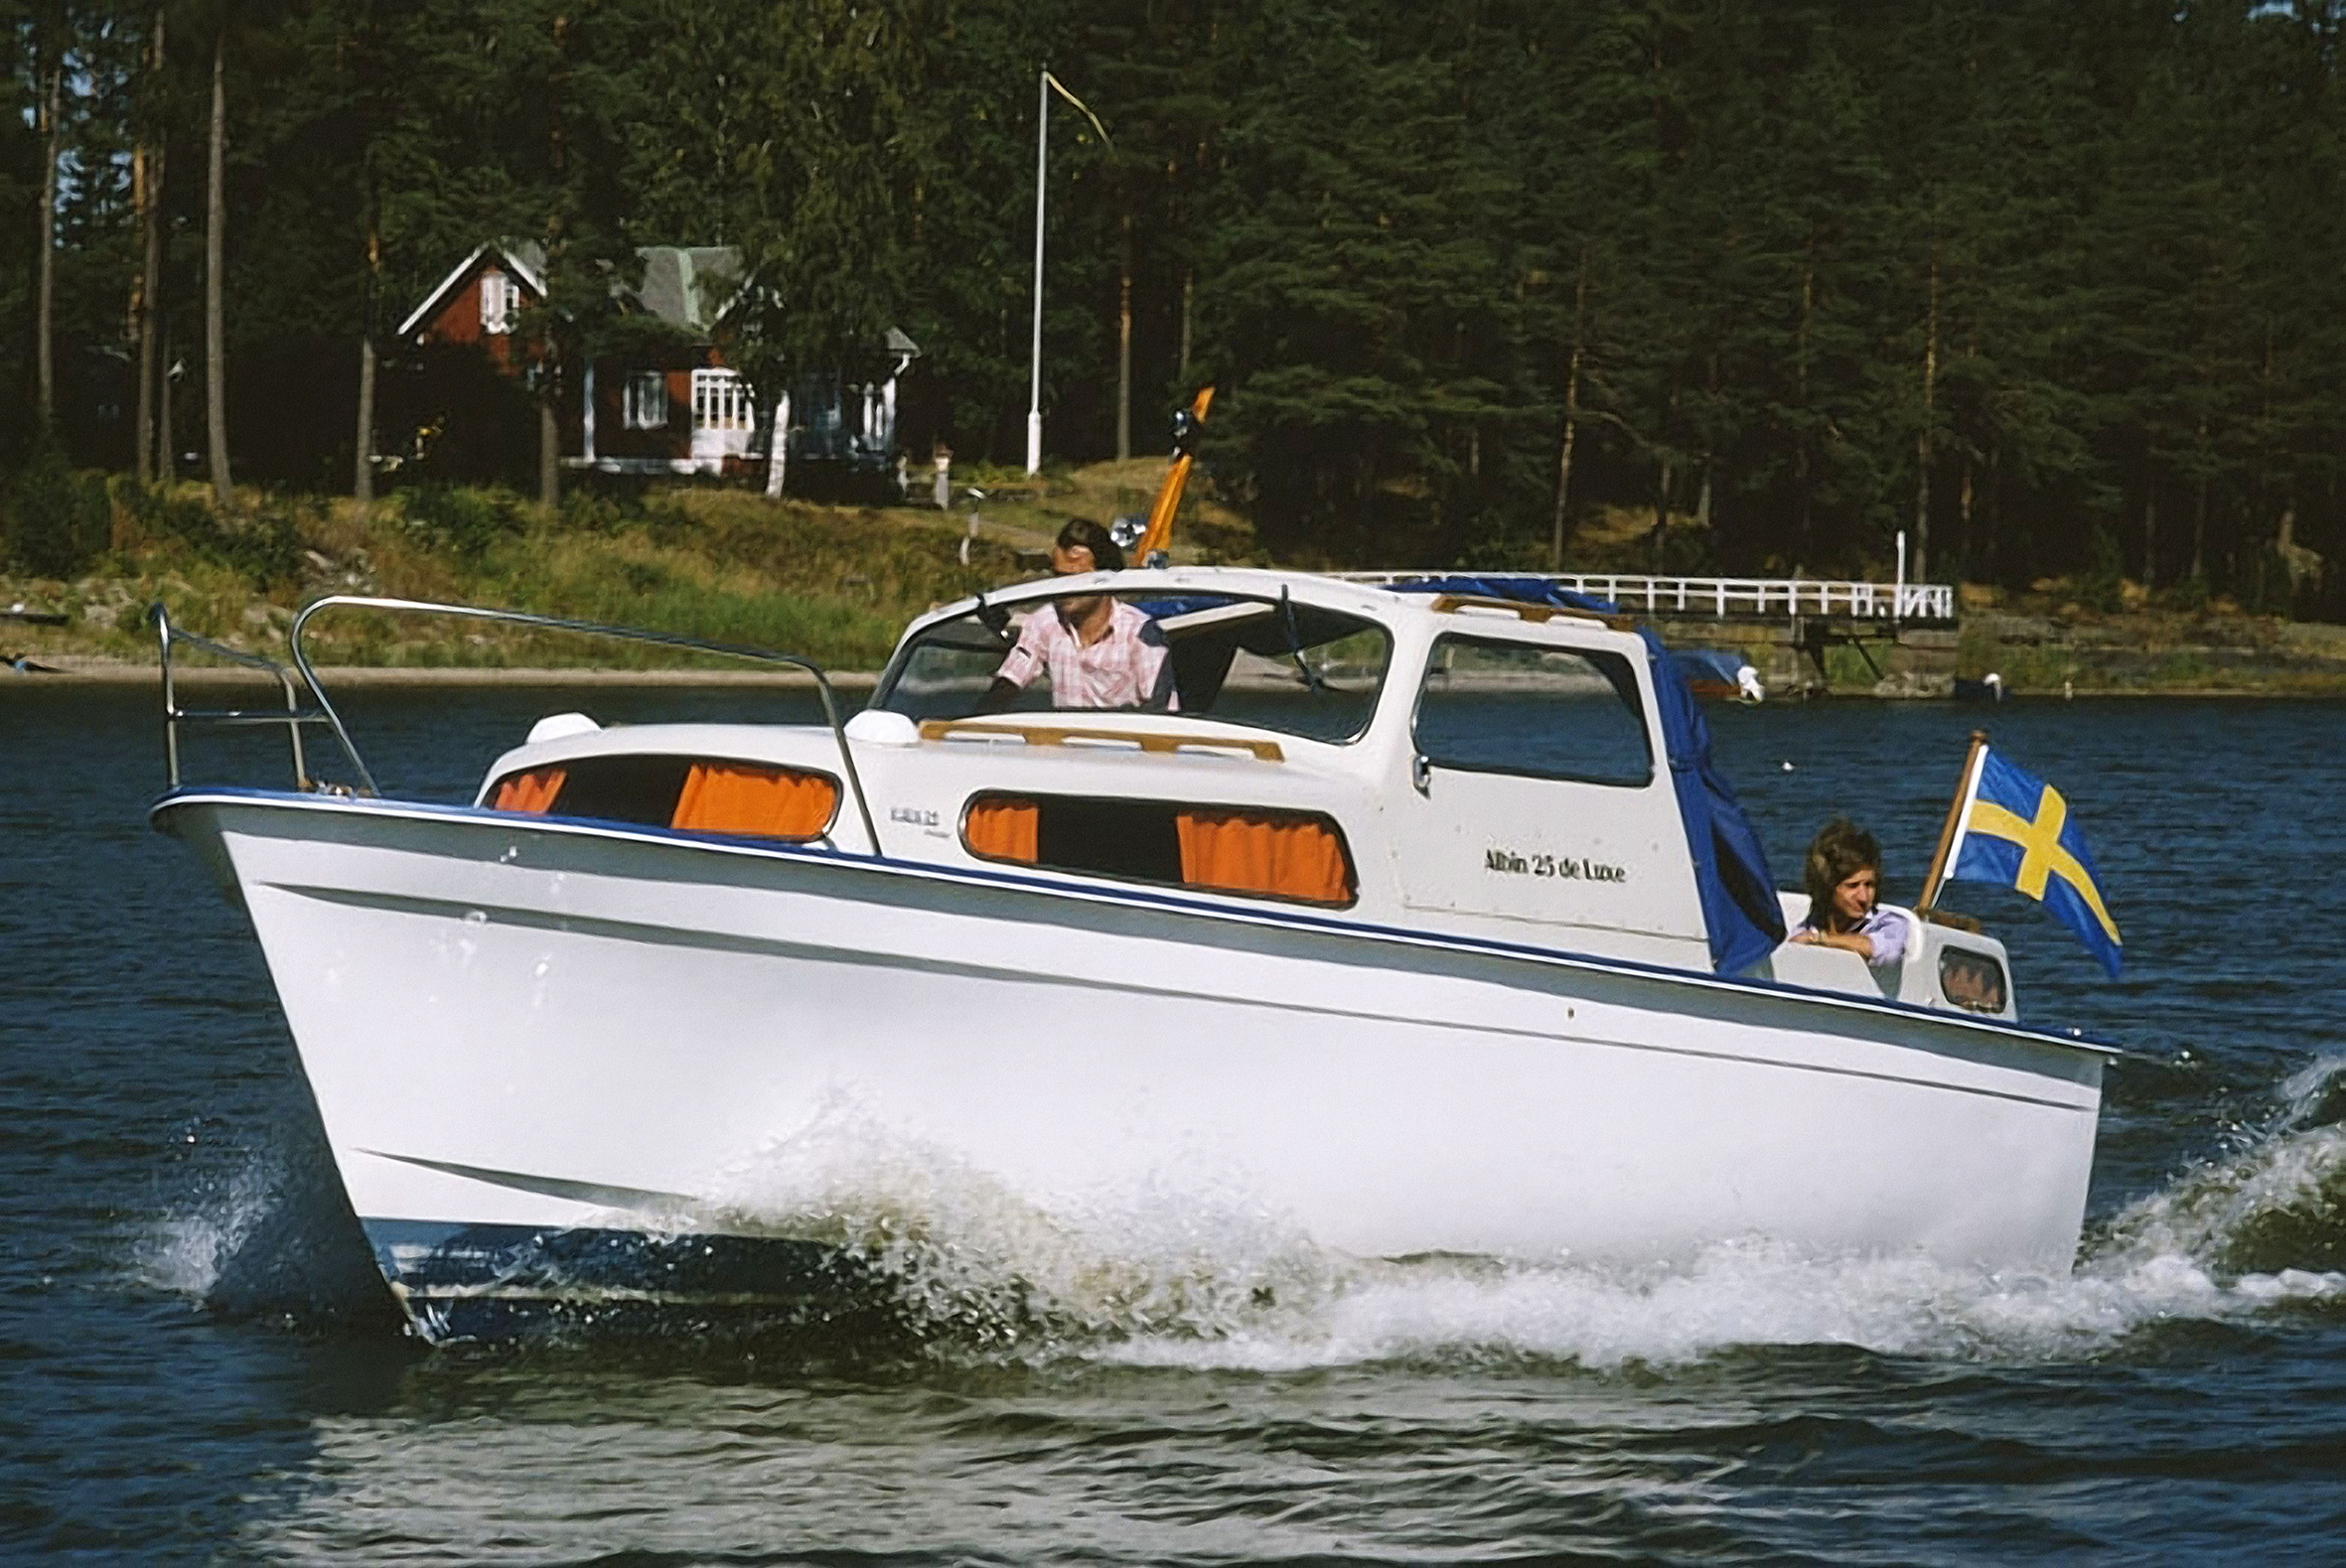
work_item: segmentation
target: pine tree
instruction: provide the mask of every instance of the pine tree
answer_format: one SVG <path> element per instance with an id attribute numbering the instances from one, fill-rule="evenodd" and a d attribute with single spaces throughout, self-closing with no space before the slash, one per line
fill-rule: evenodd
<path id="1" fill-rule="evenodd" d="M 0 209 L 18 215 L 0 270 L 0 435 L 22 443 L 50 406 L 78 458 L 167 472 L 171 344 L 189 343 L 200 277 L 214 482 L 225 491 L 230 443 L 248 478 L 369 488 L 369 373 L 388 318 L 484 238 L 541 245 L 553 296 L 523 319 L 543 497 L 559 494 L 558 446 L 590 359 L 651 330 L 623 304 L 642 242 L 738 243 L 755 270 L 734 353 L 767 388 L 856 361 L 889 324 L 923 344 L 906 433 L 948 436 L 969 456 L 1015 457 L 1026 403 L 1036 71 L 1048 61 L 1114 128 L 1112 151 L 1072 112 L 1054 116 L 1044 393 L 1055 458 L 1146 450 L 1156 415 L 1210 377 L 1223 387 L 1206 453 L 1220 480 L 1253 499 L 1268 542 L 1310 558 L 1521 564 L 1569 554 L 1572 517 L 1599 504 L 1651 515 L 1649 562 L 1675 569 L 1878 571 L 1900 529 L 1931 576 L 2127 573 L 2157 589 L 2189 581 L 2271 605 L 2346 607 L 2346 200 L 2341 7 L 1793 0 L 1761 10 L 1688 0 L 1396 2 L 830 0 L 777 14 L 660 0 L 189 3 L 126 8 L 0 0 L 10 113 L 0 116 Z M 89 367 L 119 356 L 139 412 L 117 431 L 90 418 Z M 215 63 L 224 136 L 211 163 Z M 43 199 L 54 126 L 63 177 Z"/>

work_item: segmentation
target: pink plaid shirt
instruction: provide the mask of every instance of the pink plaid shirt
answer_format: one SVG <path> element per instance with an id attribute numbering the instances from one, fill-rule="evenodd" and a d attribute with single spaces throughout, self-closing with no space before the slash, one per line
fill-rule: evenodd
<path id="1" fill-rule="evenodd" d="M 1027 617 L 1016 644 L 996 672 L 998 677 L 1023 690 L 1039 672 L 1047 671 L 1055 709 L 1100 709 L 1151 706 L 1161 701 L 1169 711 L 1178 707 L 1172 688 L 1165 641 L 1153 619 L 1127 603 L 1113 602 L 1107 634 L 1095 643 L 1084 644 L 1053 605 L 1046 605 Z"/>

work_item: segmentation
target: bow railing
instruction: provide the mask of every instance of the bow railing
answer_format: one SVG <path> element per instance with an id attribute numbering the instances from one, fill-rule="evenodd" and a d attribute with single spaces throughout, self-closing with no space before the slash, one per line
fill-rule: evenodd
<path id="1" fill-rule="evenodd" d="M 636 641 L 681 651 L 801 669 L 812 677 L 869 844 L 878 855 L 880 840 L 831 682 L 821 666 L 800 655 L 642 629 L 508 610 L 390 598 L 337 595 L 314 600 L 295 616 L 287 637 L 293 670 L 267 658 L 174 628 L 163 605 L 152 606 L 149 615 L 160 637 L 168 762 L 172 788 L 181 786 L 179 726 L 187 721 L 223 725 L 285 724 L 289 730 L 297 787 L 307 791 L 324 787 L 310 776 L 302 741 L 302 727 L 318 723 L 331 729 L 356 774 L 362 793 L 379 795 L 376 779 L 319 677 L 304 641 L 313 619 L 329 610 L 370 610 L 383 613 L 434 616 Z M 179 707 L 173 661 L 174 647 L 190 647 L 270 674 L 279 681 L 286 703 L 285 710 L 190 710 Z M 313 699 L 309 707 L 300 701 L 296 677 Z"/>

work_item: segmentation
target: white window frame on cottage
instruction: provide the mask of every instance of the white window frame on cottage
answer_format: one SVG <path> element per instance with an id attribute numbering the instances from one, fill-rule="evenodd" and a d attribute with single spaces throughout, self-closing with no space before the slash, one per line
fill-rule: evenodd
<path id="1" fill-rule="evenodd" d="M 624 383 L 623 424 L 629 430 L 648 430 L 665 428 L 669 421 L 670 413 L 664 372 L 657 370 L 631 372 Z"/>
<path id="2" fill-rule="evenodd" d="M 485 334 L 497 335 L 510 334 L 513 329 L 513 318 L 520 303 L 518 283 L 501 270 L 492 269 L 483 275 L 480 291 L 482 328 Z"/>
<path id="3" fill-rule="evenodd" d="M 725 368 L 698 368 L 691 372 L 691 398 L 693 429 L 732 432 L 751 432 L 755 423 L 755 407 L 752 387 L 737 371 Z"/>

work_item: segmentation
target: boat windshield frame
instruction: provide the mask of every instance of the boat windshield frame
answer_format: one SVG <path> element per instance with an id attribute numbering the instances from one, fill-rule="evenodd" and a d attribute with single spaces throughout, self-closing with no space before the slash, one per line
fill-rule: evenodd
<path id="1" fill-rule="evenodd" d="M 877 681 L 869 706 L 922 722 L 990 716 L 1170 714 L 1335 745 L 1351 745 L 1369 735 L 1386 694 L 1401 642 L 1394 627 L 1378 616 L 1293 596 L 1283 584 L 1142 586 L 1095 581 L 1023 586 L 1015 596 L 983 596 L 918 621 L 903 639 Z M 1050 614 L 1061 601 L 1104 597 L 1139 608 L 1158 630 L 1173 668 L 1171 703 L 1106 707 L 1056 706 L 1044 672 L 1003 701 L 991 681 L 1031 615 Z M 925 659 L 942 652 L 939 668 L 927 675 L 928 691 L 910 690 Z"/>

